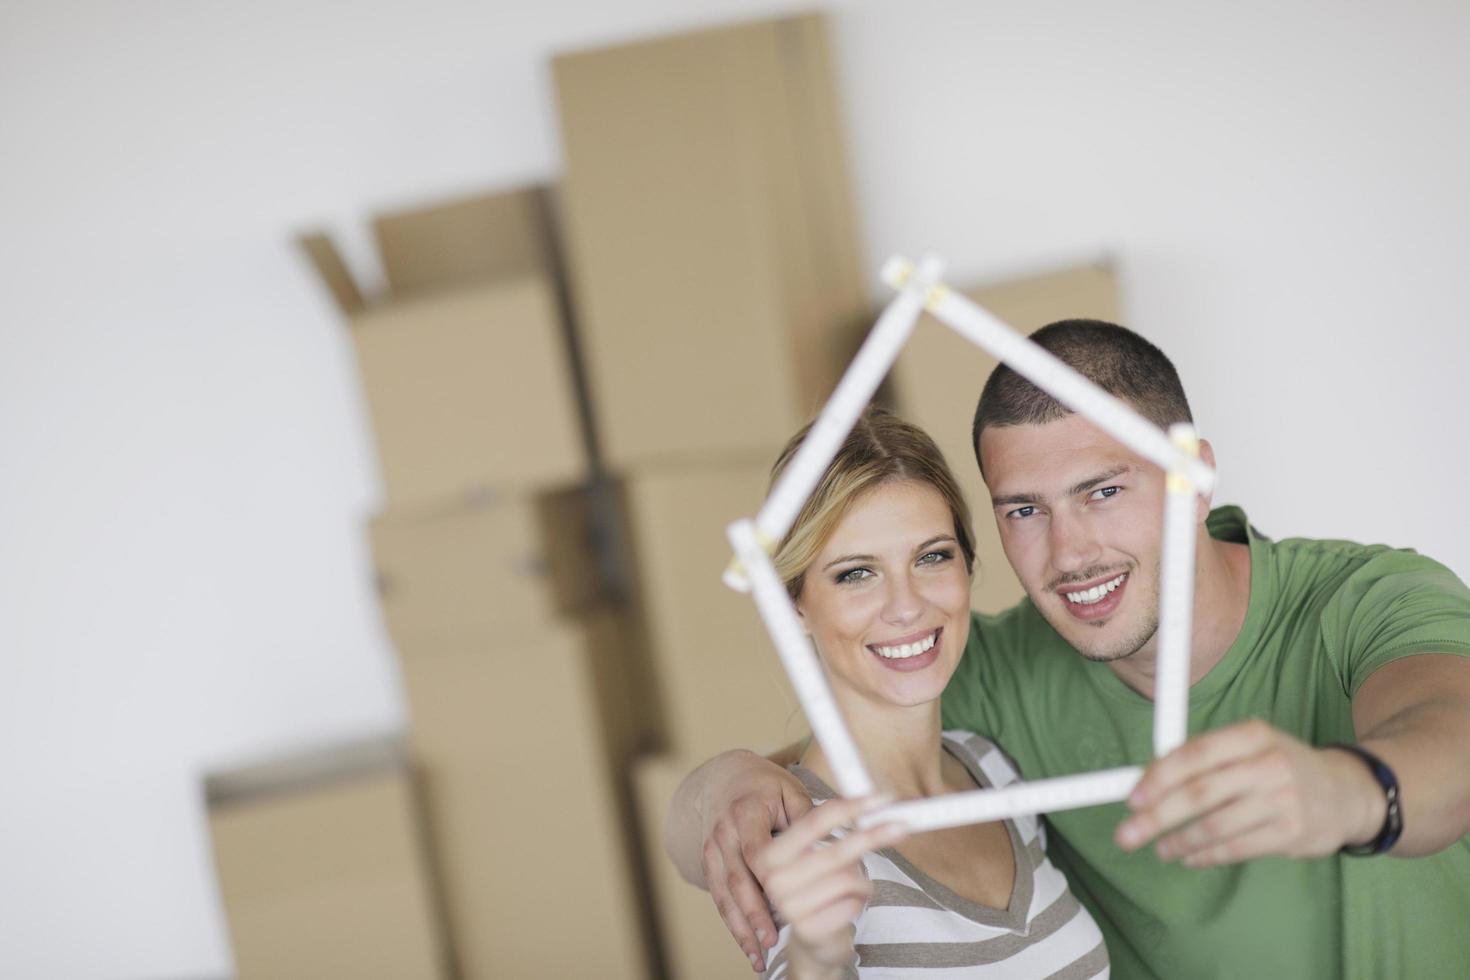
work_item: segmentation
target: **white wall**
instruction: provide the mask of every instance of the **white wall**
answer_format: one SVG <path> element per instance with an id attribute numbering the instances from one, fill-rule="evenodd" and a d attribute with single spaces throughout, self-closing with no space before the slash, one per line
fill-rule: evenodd
<path id="1" fill-rule="evenodd" d="M 556 173 L 559 153 L 545 56 L 555 50 L 756 12 L 744 2 L 478 3 L 57 4 L 28 0 L 0 5 L 0 869 L 0 976 L 19 978 L 199 977 L 229 973 L 229 949 L 213 888 L 196 782 L 201 767 L 302 741 L 396 727 L 404 709 L 371 592 L 360 524 L 379 494 L 349 347 L 331 308 L 288 244 L 294 230 L 322 224 L 349 238 L 355 264 L 371 270 L 363 219 L 375 207 Z M 1470 145 L 1464 120 L 1470 9 L 1456 4 L 953 3 L 840 3 L 834 23 L 869 259 L 929 249 L 946 256 L 959 282 L 1107 252 L 1118 262 L 1131 322 L 1174 355 L 1223 467 L 1221 497 L 1242 502 L 1268 533 L 1347 536 L 1417 546 L 1470 575 L 1470 528 L 1454 507 L 1468 468 L 1459 450 L 1470 301 Z M 955 392 L 956 412 L 968 412 L 975 391 Z"/>

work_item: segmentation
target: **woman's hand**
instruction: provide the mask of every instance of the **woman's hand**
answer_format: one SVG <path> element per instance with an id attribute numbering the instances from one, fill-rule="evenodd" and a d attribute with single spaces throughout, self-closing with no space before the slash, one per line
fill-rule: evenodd
<path id="1" fill-rule="evenodd" d="M 764 885 L 768 899 L 792 929 L 793 956 L 824 969 L 851 964 L 853 953 L 851 925 L 864 909 L 873 889 L 861 865 L 862 854 L 900 841 L 908 833 L 902 825 L 890 823 L 853 831 L 836 842 L 822 843 L 836 828 L 854 823 L 858 817 L 888 802 L 883 798 L 871 797 L 852 800 L 836 799 L 819 806 L 800 819 L 756 855 L 751 868 Z"/>

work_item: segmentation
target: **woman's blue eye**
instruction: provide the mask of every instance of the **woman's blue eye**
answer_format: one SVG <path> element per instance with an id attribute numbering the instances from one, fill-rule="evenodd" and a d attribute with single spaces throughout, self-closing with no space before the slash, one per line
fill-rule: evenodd
<path id="1" fill-rule="evenodd" d="M 940 549 L 926 554 L 919 559 L 920 564 L 937 564 L 953 559 L 953 551 L 945 549 Z"/>
<path id="2" fill-rule="evenodd" d="M 853 583 L 861 580 L 872 574 L 869 569 L 862 567 L 858 567 L 841 572 L 835 576 L 835 582 L 840 585 Z"/>

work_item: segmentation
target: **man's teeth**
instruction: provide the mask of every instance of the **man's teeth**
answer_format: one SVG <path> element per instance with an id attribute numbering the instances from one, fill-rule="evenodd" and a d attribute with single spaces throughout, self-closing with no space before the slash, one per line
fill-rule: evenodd
<path id="1" fill-rule="evenodd" d="M 1063 595 L 1071 602 L 1078 604 L 1091 604 L 1096 603 L 1119 586 L 1126 577 L 1126 572 L 1111 580 L 1080 592 L 1064 592 Z"/>
<path id="2" fill-rule="evenodd" d="M 937 630 L 922 640 L 913 643 L 890 647 L 878 646 L 873 648 L 882 656 L 888 659 L 906 659 L 928 651 L 933 647 L 937 639 L 938 632 Z"/>

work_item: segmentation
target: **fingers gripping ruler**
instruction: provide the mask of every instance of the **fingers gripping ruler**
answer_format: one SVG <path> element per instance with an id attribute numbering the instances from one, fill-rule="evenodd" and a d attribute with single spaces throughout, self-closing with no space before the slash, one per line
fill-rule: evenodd
<path id="1" fill-rule="evenodd" d="M 897 256 L 884 265 L 883 280 L 899 292 L 883 312 L 757 516 L 730 524 L 727 533 L 736 553 L 723 579 L 737 591 L 751 592 L 807 718 L 833 769 L 842 794 L 849 797 L 871 794 L 874 786 L 837 706 L 823 670 L 770 557 L 899 354 L 925 310 L 1140 455 L 1160 466 L 1167 475 L 1159 623 L 1159 665 L 1155 697 L 1154 752 L 1161 755 L 1182 743 L 1186 731 L 1190 636 L 1194 585 L 1194 515 L 1197 497 L 1212 490 L 1216 473 L 1199 457 L 1199 443 L 1192 427 L 1183 424 L 1165 432 L 1051 354 L 939 281 L 940 263 L 931 256 L 915 265 Z M 921 831 L 1123 800 L 1141 776 L 1141 767 L 1130 766 L 895 804 L 866 817 L 863 824 L 894 820 Z"/>

